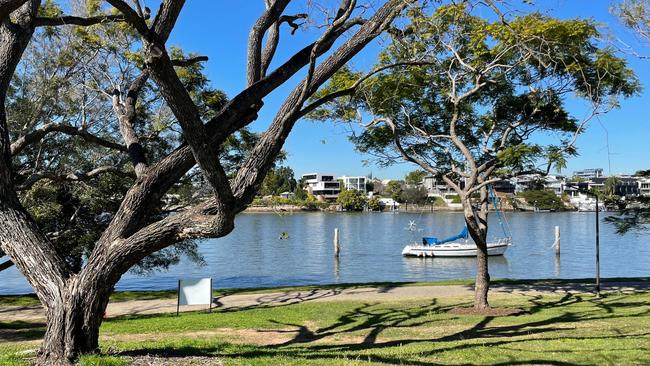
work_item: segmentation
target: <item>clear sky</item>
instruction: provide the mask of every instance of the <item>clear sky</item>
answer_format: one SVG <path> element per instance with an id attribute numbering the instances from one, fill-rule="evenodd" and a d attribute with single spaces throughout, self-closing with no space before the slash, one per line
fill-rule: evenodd
<path id="1" fill-rule="evenodd" d="M 185 50 L 209 56 L 209 61 L 205 64 L 207 73 L 214 87 L 224 90 L 229 96 L 234 96 L 245 87 L 246 44 L 249 30 L 263 9 L 263 0 L 242 0 L 236 1 L 214 0 L 187 1 L 170 41 L 171 45 L 179 45 Z M 578 141 L 579 156 L 571 159 L 564 174 L 585 168 L 600 167 L 613 174 L 633 172 L 640 169 L 650 169 L 648 158 L 650 142 L 650 130 L 647 117 L 650 113 L 650 92 L 644 91 L 640 96 L 622 101 L 620 108 L 592 122 Z M 348 140 L 348 127 L 342 124 L 299 121 L 284 146 L 288 154 L 287 165 L 293 168 L 297 176 L 310 172 L 326 172 L 341 175 L 366 175 L 371 172 L 377 177 L 398 179 L 418 167 L 406 163 L 383 169 L 366 162 L 371 158 L 355 152 L 354 147 Z M 609 7 L 615 2 L 606 0 L 537 0 L 534 6 L 520 5 L 524 9 L 537 9 L 561 18 L 589 17 L 594 19 L 610 32 L 629 43 L 633 43 L 634 39 L 609 12 Z M 287 28 L 283 28 L 281 45 L 276 56 L 276 64 L 285 60 L 298 49 L 313 41 L 317 34 L 312 31 L 299 31 L 292 37 Z M 299 79 L 295 78 L 288 85 L 279 89 L 267 98 L 259 119 L 251 128 L 260 132 L 270 121 L 285 97 Z M 372 65 L 382 42 L 378 40 L 353 60 L 355 68 L 366 69 Z M 629 61 L 646 89 L 650 86 L 650 60 L 639 60 L 630 56 Z M 320 1 L 294 0 L 294 7 L 289 9 L 288 13 L 304 12 L 304 3 L 332 3 L 327 0 Z M 153 8 L 158 6 L 152 0 L 146 2 Z M 575 108 L 576 117 L 581 117 L 579 108 Z M 376 5 L 384 1 L 372 0 Z M 650 53 L 650 48 L 641 50 Z"/>

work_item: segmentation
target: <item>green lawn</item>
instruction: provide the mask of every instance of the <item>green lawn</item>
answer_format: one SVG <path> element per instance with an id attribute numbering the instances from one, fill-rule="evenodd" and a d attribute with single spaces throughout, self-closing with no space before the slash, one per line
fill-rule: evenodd
<path id="1" fill-rule="evenodd" d="M 225 365 L 511 365 L 543 364 L 558 365 L 650 365 L 650 292 L 630 295 L 612 294 L 598 300 L 591 295 L 549 295 L 541 296 L 505 295 L 493 296 L 493 306 L 522 308 L 528 312 L 524 315 L 503 317 L 456 315 L 447 312 L 452 308 L 469 305 L 470 299 L 449 299 L 426 301 L 404 301 L 388 303 L 369 303 L 344 301 L 312 302 L 277 307 L 219 311 L 212 313 L 187 313 L 177 317 L 173 315 L 123 317 L 106 321 L 102 328 L 102 345 L 105 355 L 86 357 L 81 360 L 80 365 L 129 365 L 121 356 L 149 354 L 168 356 L 218 356 Z M 26 365 L 22 351 L 34 348 L 43 331 L 42 325 L 26 323 L 0 323 L 0 365 Z M 4 337 L 2 331 L 12 331 L 9 342 Z"/>

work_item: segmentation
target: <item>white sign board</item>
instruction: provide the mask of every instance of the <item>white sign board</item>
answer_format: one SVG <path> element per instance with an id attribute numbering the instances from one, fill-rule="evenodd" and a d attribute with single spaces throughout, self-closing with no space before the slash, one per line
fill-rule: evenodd
<path id="1" fill-rule="evenodd" d="M 201 279 L 195 279 L 179 280 L 178 289 L 178 306 L 183 305 L 211 305 L 212 303 L 212 278 L 203 278 Z"/>

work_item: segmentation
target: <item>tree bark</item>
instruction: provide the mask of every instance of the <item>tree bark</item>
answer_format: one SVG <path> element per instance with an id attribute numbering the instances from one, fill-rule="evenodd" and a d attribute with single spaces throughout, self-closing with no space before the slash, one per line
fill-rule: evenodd
<path id="1" fill-rule="evenodd" d="M 110 294 L 114 288 L 110 285 L 110 291 L 100 286 L 92 286 L 81 284 L 77 277 L 69 280 L 62 296 L 49 304 L 46 309 L 47 319 L 47 328 L 41 348 L 39 357 L 35 363 L 39 366 L 44 365 L 68 366 L 72 365 L 79 355 L 94 352 L 98 350 L 99 329 L 101 325 Z"/>
<path id="2" fill-rule="evenodd" d="M 465 194 L 462 198 L 465 219 L 469 233 L 476 245 L 477 249 L 477 253 L 475 289 L 474 308 L 480 310 L 489 308 L 488 296 L 490 284 L 490 279 L 488 263 L 487 240 L 488 195 L 487 188 L 483 187 L 480 191 L 480 197 L 479 210 L 475 210 L 472 205 L 470 196 Z"/>

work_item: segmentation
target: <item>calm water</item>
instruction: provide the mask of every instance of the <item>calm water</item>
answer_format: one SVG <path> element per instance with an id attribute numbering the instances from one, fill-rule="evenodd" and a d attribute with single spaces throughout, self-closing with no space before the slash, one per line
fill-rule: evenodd
<path id="1" fill-rule="evenodd" d="M 474 278 L 474 258 L 406 258 L 400 255 L 405 242 L 426 235 L 446 236 L 456 234 L 462 227 L 462 215 L 455 213 L 372 213 L 368 214 L 340 213 L 297 213 L 292 215 L 262 214 L 243 214 L 238 216 L 235 231 L 225 238 L 205 240 L 199 245 L 208 265 L 199 267 L 189 261 L 182 262 L 165 272 L 146 277 L 126 274 L 117 285 L 117 290 L 174 289 L 178 278 L 213 277 L 215 287 L 256 287 L 290 285 L 393 281 L 421 281 Z M 594 246 L 595 213 L 512 213 L 507 215 L 512 229 L 514 246 L 510 247 L 504 257 L 490 257 L 490 271 L 493 278 L 533 279 L 538 278 L 581 278 L 593 276 L 595 271 Z M 633 234 L 618 236 L 611 225 L 601 222 L 601 272 L 603 277 L 650 276 L 650 236 Z M 0 273 L 0 294 L 14 294 L 31 292 L 29 285 L 14 268 Z M 552 249 L 555 225 L 561 226 L 562 256 L 557 262 Z M 334 260 L 332 240 L 334 227 L 340 228 L 341 255 L 338 263 Z M 491 235 L 499 235 L 501 231 L 494 214 L 490 216 Z M 405 229 L 412 219 L 422 231 L 414 235 Z M 289 235 L 289 239 L 280 241 L 279 236 L 285 230 Z"/>

